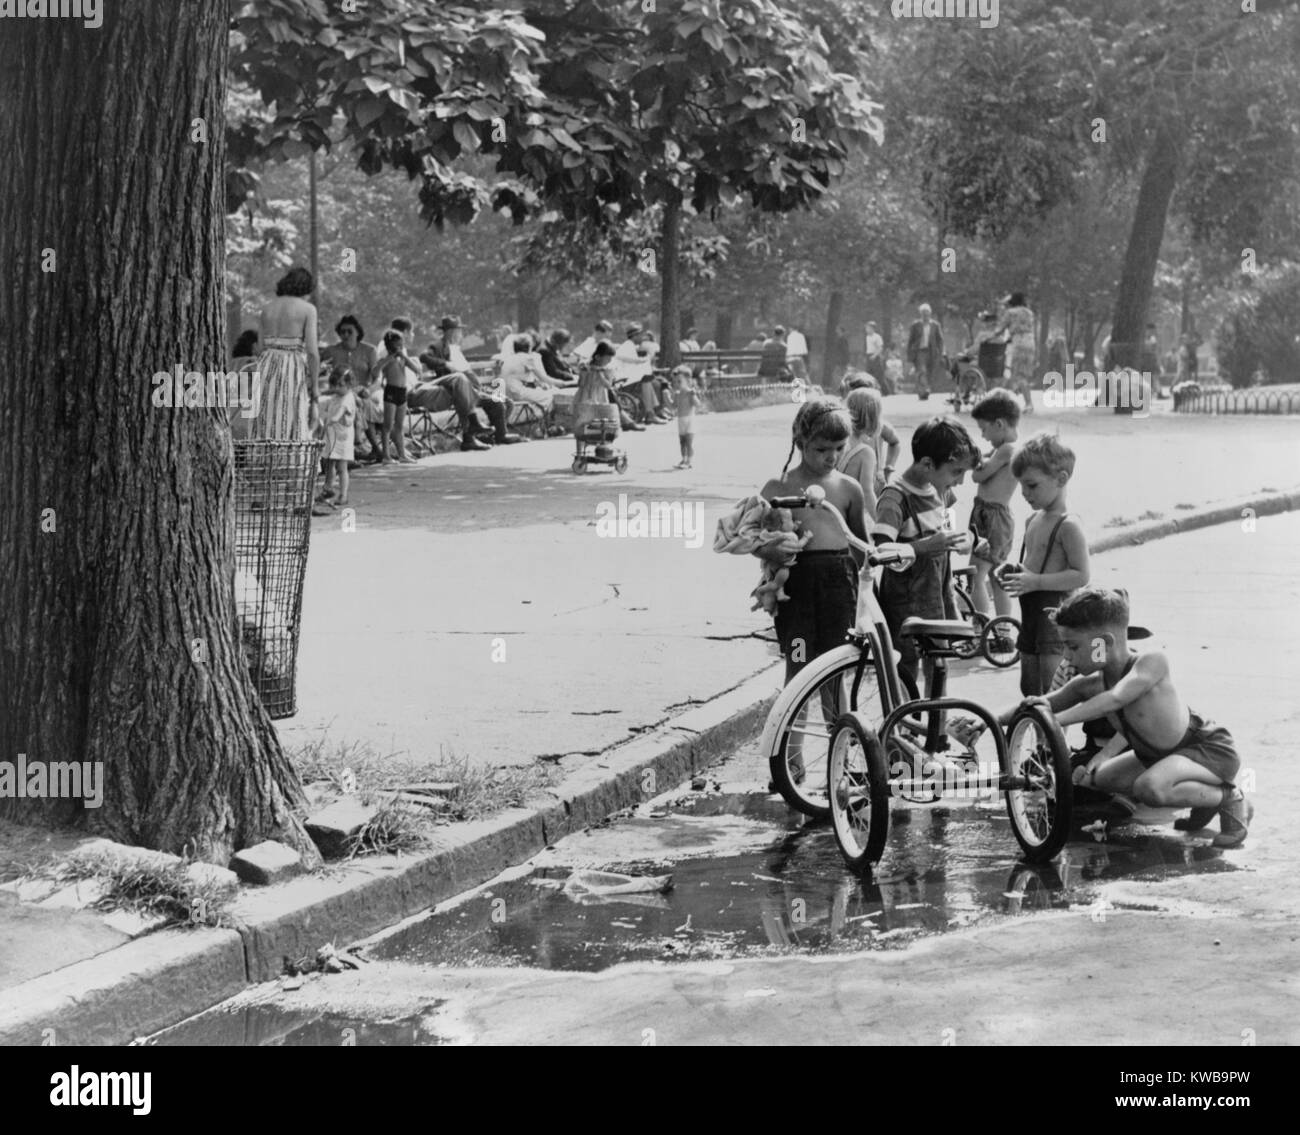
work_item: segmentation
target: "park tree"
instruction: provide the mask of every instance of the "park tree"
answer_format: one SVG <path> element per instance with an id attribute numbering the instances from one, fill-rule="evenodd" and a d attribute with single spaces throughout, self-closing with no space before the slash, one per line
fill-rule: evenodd
<path id="1" fill-rule="evenodd" d="M 707 217 L 742 200 L 760 211 L 783 213 L 813 204 L 843 171 L 852 148 L 881 133 L 877 107 L 854 76 L 831 69 L 826 42 L 812 25 L 771 0 L 691 0 L 649 8 L 635 0 L 544 0 L 527 8 L 528 21 L 546 32 L 549 58 L 538 70 L 543 86 L 629 139 L 630 144 L 587 154 L 610 174 L 601 211 L 563 209 L 570 230 L 587 228 L 627 246 L 617 231 L 631 216 L 659 207 L 657 240 L 629 253 L 657 270 L 661 281 L 661 332 L 665 361 L 674 362 L 680 333 L 682 238 L 690 216 Z"/>
<path id="2" fill-rule="evenodd" d="M 10 21 L 0 42 L 0 260 L 12 279 L 0 298 L 0 330 L 10 348 L 0 385 L 0 413 L 14 461 L 0 527 L 0 751 L 5 760 L 103 762 L 103 807 L 81 811 L 79 800 L 7 799 L 0 803 L 6 817 L 54 823 L 77 819 L 114 838 L 223 862 L 235 848 L 276 837 L 315 857 L 293 809 L 303 803 L 301 788 L 250 683 L 234 629 L 231 441 L 221 410 L 153 408 L 151 375 L 180 363 L 186 370 L 218 367 L 224 357 L 222 305 L 224 158 L 223 112 L 229 28 L 224 5 L 123 0 L 105 9 L 102 27 L 88 30 L 78 20 Z"/>
<path id="3" fill-rule="evenodd" d="M 272 837 L 316 855 L 294 811 L 304 803 L 300 784 L 250 683 L 236 638 L 230 437 L 221 411 L 153 409 L 151 376 L 178 363 L 188 370 L 223 369 L 223 213 L 239 208 L 257 184 L 247 160 L 276 150 L 289 158 L 327 144 L 336 114 L 364 170 L 395 166 L 419 182 L 419 201 L 426 220 L 467 219 L 486 203 L 526 212 L 532 190 L 508 176 L 490 187 L 446 165 L 499 118 L 514 130 L 513 157 L 558 153 L 557 125 L 530 72 L 542 37 L 514 14 L 373 0 L 356 16 L 318 0 L 251 0 L 234 8 L 234 33 L 226 5 L 120 0 L 93 30 L 74 20 L 11 22 L 0 43 L 0 255 L 14 281 L 0 300 L 0 328 L 11 348 L 0 390 L 0 418 L 17 455 L 0 530 L 0 759 L 103 762 L 104 806 L 90 811 L 69 800 L 5 799 L 4 815 L 47 823 L 75 820 L 117 839 L 223 862 L 238 848 Z M 277 108 L 265 128 L 248 119 L 223 132 L 226 82 L 237 61 L 238 77 Z"/>

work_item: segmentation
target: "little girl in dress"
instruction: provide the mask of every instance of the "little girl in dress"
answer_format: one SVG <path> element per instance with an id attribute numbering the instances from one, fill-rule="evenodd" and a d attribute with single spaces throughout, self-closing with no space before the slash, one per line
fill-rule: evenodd
<path id="1" fill-rule="evenodd" d="M 333 507 L 347 506 L 350 486 L 349 465 L 354 459 L 354 427 L 357 411 L 356 399 L 347 382 L 347 372 L 338 367 L 331 371 L 321 416 L 324 440 L 325 477 L 321 498 Z M 337 498 L 333 492 L 334 478 L 337 473 L 339 486 Z"/>

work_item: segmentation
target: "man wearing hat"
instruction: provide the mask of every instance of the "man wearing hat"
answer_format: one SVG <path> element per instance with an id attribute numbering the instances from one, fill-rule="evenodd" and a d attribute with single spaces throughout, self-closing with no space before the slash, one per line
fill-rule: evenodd
<path id="1" fill-rule="evenodd" d="M 461 321 L 456 316 L 447 316 L 440 322 L 441 340 L 431 345 L 419 360 L 437 376 L 432 382 L 422 384 L 417 390 L 426 391 L 434 386 L 433 399 L 425 405 L 434 412 L 454 408 L 462 428 L 461 450 L 480 450 L 490 448 L 475 436 L 477 428 L 475 409 L 481 407 L 491 422 L 497 444 L 509 444 L 523 440 L 519 435 L 509 432 L 506 427 L 508 407 L 503 384 L 498 378 L 477 379 L 459 344 L 464 332 Z"/>
<path id="2" fill-rule="evenodd" d="M 644 344 L 644 329 L 638 322 L 628 326 L 625 340 L 615 352 L 614 370 L 615 380 L 630 387 L 637 387 L 646 415 L 646 421 L 653 423 L 661 423 L 671 420 L 660 404 L 653 373 L 654 358 Z"/>

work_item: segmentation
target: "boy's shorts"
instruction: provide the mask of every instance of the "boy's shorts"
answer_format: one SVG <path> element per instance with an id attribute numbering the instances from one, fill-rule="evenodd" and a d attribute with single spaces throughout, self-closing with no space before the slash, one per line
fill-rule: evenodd
<path id="1" fill-rule="evenodd" d="M 1064 643 L 1059 630 L 1046 612 L 1058 608 L 1068 593 L 1056 591 L 1033 591 L 1019 597 L 1021 613 L 1021 629 L 1015 645 L 1023 655 L 1060 655 L 1064 653 Z"/>
<path id="2" fill-rule="evenodd" d="M 970 529 L 989 541 L 988 555 L 976 557 L 997 564 L 1009 561 L 1014 533 L 1014 520 L 1008 505 L 984 500 L 977 497 L 973 504 L 969 525 Z"/>
<path id="3" fill-rule="evenodd" d="M 848 631 L 855 623 L 857 602 L 857 567 L 848 549 L 831 551 L 800 552 L 784 586 L 788 599 L 777 604 L 774 620 L 781 651 L 789 663 L 797 644 L 802 641 L 802 659 L 791 663 L 796 669 L 844 643 Z"/>
<path id="4" fill-rule="evenodd" d="M 402 406 L 407 404 L 408 394 L 407 388 L 390 385 L 385 385 L 383 389 L 383 399 L 385 403 L 392 404 L 396 406 Z"/>
<path id="5" fill-rule="evenodd" d="M 1169 755 L 1180 755 L 1209 770 L 1225 783 L 1231 784 L 1240 770 L 1240 759 L 1235 750 L 1233 739 L 1227 730 L 1211 721 L 1203 720 L 1196 712 L 1190 712 L 1188 729 L 1183 738 Z M 1134 748 L 1134 753 L 1145 768 L 1150 768 L 1165 758 L 1155 754 L 1143 755 Z"/>

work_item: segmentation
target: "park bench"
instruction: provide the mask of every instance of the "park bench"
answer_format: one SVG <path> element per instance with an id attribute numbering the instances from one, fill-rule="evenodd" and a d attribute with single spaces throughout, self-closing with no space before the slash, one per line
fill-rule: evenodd
<path id="1" fill-rule="evenodd" d="M 757 378 L 762 352 L 754 349 L 720 350 L 709 350 L 681 352 L 681 362 L 697 372 L 708 369 L 717 369 L 727 376 L 753 380 Z"/>

